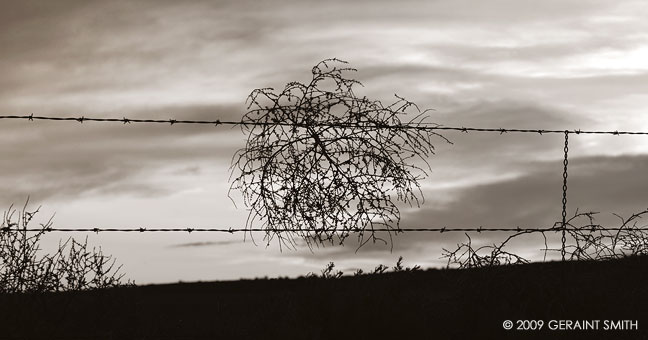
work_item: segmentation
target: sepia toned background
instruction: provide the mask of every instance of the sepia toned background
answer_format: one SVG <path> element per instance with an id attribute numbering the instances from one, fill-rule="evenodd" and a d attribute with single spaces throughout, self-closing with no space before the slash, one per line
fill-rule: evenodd
<path id="1" fill-rule="evenodd" d="M 389 103 L 396 93 L 431 111 L 429 121 L 444 125 L 504 128 L 634 130 L 648 131 L 648 6 L 642 1 L 339 1 L 65 1 L 3 1 L 0 6 L 0 114 L 236 120 L 246 111 L 245 98 L 256 87 L 282 88 L 289 81 L 309 81 L 311 67 L 322 59 L 335 57 L 347 61 L 359 71 L 352 76 L 364 84 L 356 93 Z M 0 207 L 22 206 L 29 195 L 31 208 L 42 205 L 40 217 L 43 223 L 54 213 L 54 227 L 243 227 L 247 215 L 241 201 L 227 198 L 230 160 L 235 150 L 244 145 L 245 137 L 237 127 L 158 125 L 1 121 L 0 126 Z M 403 208 L 402 227 L 550 226 L 561 217 L 563 140 L 561 135 L 528 135 L 446 132 L 453 145 L 438 143 L 437 154 L 430 159 L 432 172 L 422 183 L 426 202 L 419 208 Z M 269 276 L 296 276 L 319 271 L 329 260 L 345 271 L 393 263 L 401 255 L 407 264 L 442 266 L 441 248 L 452 248 L 464 235 L 414 234 L 398 235 L 393 249 L 380 243 L 357 250 L 353 245 L 280 251 L 275 243 L 267 247 L 259 233 L 255 242 L 242 234 L 224 235 L 201 233 L 81 234 L 73 234 L 116 256 L 129 277 L 140 283 L 233 279 Z M 600 211 L 602 221 L 615 221 L 612 213 L 626 215 L 648 208 L 648 137 L 571 135 L 569 211 Z M 514 246 L 518 252 L 541 260 L 542 239 L 528 239 Z M 479 242 L 495 242 L 502 234 L 481 234 Z M 51 233 L 45 241 L 55 245 L 64 234 Z"/>

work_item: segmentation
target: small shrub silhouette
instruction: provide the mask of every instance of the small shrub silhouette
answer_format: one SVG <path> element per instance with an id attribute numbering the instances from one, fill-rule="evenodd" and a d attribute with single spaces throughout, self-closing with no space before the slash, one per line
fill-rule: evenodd
<path id="1" fill-rule="evenodd" d="M 385 272 L 386 272 L 389 267 L 385 265 L 381 264 L 377 265 L 371 274 L 381 274 Z"/>
<path id="2" fill-rule="evenodd" d="M 335 279 L 342 277 L 344 274 L 341 270 L 334 271 L 335 266 L 334 262 L 329 262 L 321 271 L 321 276 L 311 272 L 305 277 L 312 278 Z M 418 264 L 412 267 L 403 267 L 403 258 L 404 257 L 400 256 L 396 264 L 392 269 L 392 272 L 412 272 L 421 270 L 421 268 Z M 379 265 L 375 267 L 373 271 L 372 271 L 367 274 L 382 274 L 388 271 L 389 267 L 383 264 L 379 264 Z M 361 269 L 357 269 L 353 275 L 358 276 L 365 275 L 365 272 Z"/>
<path id="3" fill-rule="evenodd" d="M 312 272 L 307 275 L 307 277 L 312 278 L 316 278 L 331 279 L 335 279 L 339 278 L 343 276 L 343 272 L 338 270 L 337 272 L 334 272 L 335 265 L 334 262 L 329 262 L 325 267 L 325 268 L 321 270 L 321 274 L 319 277 L 317 274 L 313 273 Z"/>
<path id="4" fill-rule="evenodd" d="M 404 272 L 417 271 L 421 269 L 422 268 L 418 265 L 416 265 L 412 267 L 404 267 L 403 264 L 403 258 L 404 257 L 400 256 L 399 257 L 396 264 L 393 268 L 393 271 L 396 272 L 401 272 L 406 271 Z"/>
<path id="5" fill-rule="evenodd" d="M 433 137 L 449 143 L 445 137 L 428 129 L 423 129 L 428 111 L 421 111 L 415 104 L 400 97 L 392 104 L 384 105 L 379 101 L 356 96 L 352 87 L 362 84 L 356 80 L 347 78 L 346 74 L 356 70 L 345 66 L 346 62 L 335 59 L 326 59 L 312 68 L 312 80 L 308 83 L 290 82 L 277 94 L 270 88 L 255 89 L 248 97 L 248 111 L 241 119 L 242 131 L 248 135 L 246 146 L 235 153 L 231 168 L 233 179 L 230 190 L 240 190 L 249 212 L 246 228 L 251 228 L 257 221 L 265 231 L 267 243 L 277 236 L 280 246 L 296 247 L 296 237 L 305 240 L 308 246 L 338 243 L 342 244 L 352 232 L 356 232 L 360 247 L 370 241 L 387 241 L 377 235 L 376 229 L 387 229 L 389 238 L 399 230 L 400 212 L 395 202 L 418 206 L 423 198 L 419 183 L 429 168 L 427 157 L 434 152 Z M 409 114 L 413 114 L 407 122 L 400 121 Z M 425 169 L 413 163 L 418 159 Z"/>
<path id="6" fill-rule="evenodd" d="M 120 272 L 122 266 L 115 266 L 116 260 L 103 254 L 101 248 L 88 248 L 87 239 L 82 243 L 70 238 L 63 242 L 61 240 L 56 251 L 49 254 L 42 254 L 40 243 L 41 237 L 46 233 L 53 223 L 51 218 L 37 229 L 29 229 L 28 226 L 39 211 L 40 207 L 33 211 L 27 211 L 27 202 L 22 210 L 18 211 L 11 206 L 4 214 L 0 231 L 0 293 L 35 292 L 81 290 L 112 287 L 121 285 L 124 274 Z M 133 284 L 130 280 L 126 284 Z"/>

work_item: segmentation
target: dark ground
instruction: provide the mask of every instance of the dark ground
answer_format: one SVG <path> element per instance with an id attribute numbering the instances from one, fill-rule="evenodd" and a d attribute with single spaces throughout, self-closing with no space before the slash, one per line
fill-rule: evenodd
<path id="1" fill-rule="evenodd" d="M 648 256 L 605 262 L 591 262 L 541 263 L 485 269 L 420 271 L 334 279 L 286 279 L 157 285 L 84 292 L 0 295 L 0 339 L 330 339 L 634 339 L 648 339 Z M 548 330 L 549 320 L 600 320 L 598 331 Z M 544 325 L 541 331 L 503 330 L 503 320 L 523 320 L 544 320 Z M 603 330 L 603 320 L 627 320 L 638 320 L 638 330 Z"/>

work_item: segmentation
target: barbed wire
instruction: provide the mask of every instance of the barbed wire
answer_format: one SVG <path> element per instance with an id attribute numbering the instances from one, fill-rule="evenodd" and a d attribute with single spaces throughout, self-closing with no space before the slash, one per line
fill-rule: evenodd
<path id="1" fill-rule="evenodd" d="M 322 126 L 331 126 L 343 128 L 363 128 L 398 129 L 441 130 L 465 132 L 496 132 L 501 134 L 508 133 L 536 133 L 541 135 L 546 134 L 581 134 L 634 135 L 648 135 L 648 131 L 593 130 L 569 129 L 531 129 L 509 128 L 491 128 L 469 127 L 445 126 L 432 123 L 426 123 L 391 125 L 377 125 L 369 123 L 365 124 L 360 123 L 356 124 L 337 124 L 318 124 Z M 78 123 L 89 122 L 110 122 L 126 124 L 136 123 L 151 124 L 166 124 L 170 125 L 183 124 L 211 125 L 215 126 L 226 125 L 236 126 L 263 125 L 302 126 L 300 124 L 286 123 L 252 122 L 230 121 L 217 119 L 215 120 L 193 120 L 171 119 L 140 119 L 136 118 L 84 117 L 86 116 L 72 117 L 38 116 L 31 114 L 29 115 L 0 115 L 0 120 L 23 120 L 34 121 L 38 120 L 53 121 L 78 122 Z"/>
<path id="2" fill-rule="evenodd" d="M 648 227 L 602 227 L 598 226 L 594 227 L 584 227 L 580 228 L 572 227 L 564 227 L 558 224 L 558 226 L 547 228 L 529 228 L 513 227 L 507 228 L 503 227 L 499 228 L 480 227 L 476 228 L 453 228 L 449 227 L 431 228 L 376 228 L 370 231 L 377 232 L 389 232 L 393 233 L 410 232 L 437 232 L 441 233 L 452 232 L 547 232 L 576 231 L 582 231 L 591 229 L 597 231 L 648 231 Z M 83 228 L 60 228 L 49 227 L 42 229 L 21 229 L 30 232 L 93 232 L 97 233 L 106 232 L 127 232 L 131 233 L 170 232 L 212 232 L 229 233 L 231 234 L 241 232 L 294 232 L 296 229 L 248 228 L 193 228 L 189 227 L 181 228 L 150 228 L 146 227 L 128 228 L 101 228 L 97 227 Z M 337 230 L 337 232 L 361 232 L 360 228 L 356 229 L 342 230 Z M 20 230 L 11 227 L 2 227 L 1 232 Z"/>
<path id="3" fill-rule="evenodd" d="M 359 121 L 355 123 L 321 123 L 316 125 L 342 128 L 381 129 L 408 129 L 457 131 L 465 133 L 474 132 L 495 132 L 501 135 L 507 133 L 532 133 L 541 135 L 548 134 L 564 134 L 565 142 L 564 154 L 562 223 L 550 228 L 523 228 L 519 227 L 503 228 L 452 228 L 448 227 L 432 228 L 376 228 L 366 231 L 374 233 L 379 232 L 397 233 L 406 232 L 479 232 L 539 233 L 552 232 L 562 232 L 562 243 L 561 248 L 563 260 L 565 256 L 566 242 L 565 233 L 572 231 L 587 231 L 587 228 L 566 227 L 566 203 L 567 189 L 566 182 L 568 155 L 568 138 L 570 134 L 623 135 L 648 135 L 648 131 L 638 131 L 562 129 L 531 129 L 509 128 L 492 128 L 445 126 L 433 123 L 419 122 L 415 124 L 401 124 L 393 125 Z M 137 123 L 144 124 L 167 124 L 171 126 L 182 124 L 211 125 L 215 126 L 226 125 L 235 126 L 276 125 L 292 127 L 313 127 L 301 124 L 277 122 L 251 122 L 219 120 L 153 119 L 132 118 L 86 117 L 35 116 L 33 113 L 29 115 L 0 115 L 0 120 L 13 120 L 75 122 L 81 123 L 88 122 L 107 122 L 127 124 Z M 44 229 L 33 229 L 25 231 L 32 232 L 44 231 L 49 232 L 92 232 L 96 233 L 111 232 L 140 233 L 149 232 L 212 232 L 225 233 L 252 232 L 293 233 L 300 229 L 252 228 L 149 228 L 145 227 L 131 228 L 55 228 L 49 227 Z M 613 228 L 604 228 L 600 226 L 591 228 L 592 232 L 597 231 L 648 231 L 648 228 L 625 227 Z M 322 229 L 322 231 L 338 233 L 363 233 L 361 229 L 350 229 L 346 228 L 341 230 Z M 0 231 L 16 230 L 9 227 L 2 227 Z"/>

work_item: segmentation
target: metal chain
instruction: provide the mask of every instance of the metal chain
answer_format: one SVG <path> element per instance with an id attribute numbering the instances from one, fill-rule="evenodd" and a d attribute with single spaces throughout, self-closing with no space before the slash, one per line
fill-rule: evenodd
<path id="1" fill-rule="evenodd" d="M 566 253 L 566 230 L 567 198 L 567 194 L 568 162 L 569 140 L 569 131 L 565 130 L 564 132 L 565 136 L 564 151 L 564 159 L 563 163 L 564 167 L 563 172 L 563 187 L 562 210 L 562 245 L 561 249 L 562 261 L 565 261 Z"/>

